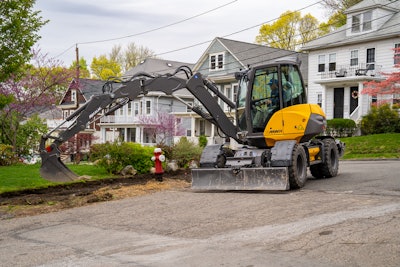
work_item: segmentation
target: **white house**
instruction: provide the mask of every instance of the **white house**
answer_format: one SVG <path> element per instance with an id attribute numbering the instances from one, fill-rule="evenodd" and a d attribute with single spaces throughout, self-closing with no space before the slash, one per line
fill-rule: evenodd
<path id="1" fill-rule="evenodd" d="M 318 103 L 325 111 L 328 119 L 335 118 L 348 118 L 358 121 L 369 111 L 371 103 L 377 99 L 361 93 L 364 82 L 374 80 L 378 81 L 384 79 L 380 72 L 393 72 L 395 63 L 394 56 L 394 48 L 400 47 L 400 1 L 380 0 L 365 0 L 346 10 L 347 21 L 345 25 L 333 32 L 306 44 L 301 50 L 309 53 L 308 90 L 308 98 L 310 103 Z M 392 95 L 390 101 L 397 101 L 400 97 L 399 95 Z"/>

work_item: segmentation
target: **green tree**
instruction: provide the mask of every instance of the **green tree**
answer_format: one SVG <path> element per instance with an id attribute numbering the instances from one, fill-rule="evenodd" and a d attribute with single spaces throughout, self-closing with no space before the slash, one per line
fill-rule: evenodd
<path id="1" fill-rule="evenodd" d="M 121 68 L 120 64 L 116 61 L 112 59 L 107 58 L 105 55 L 102 55 L 97 58 L 98 57 L 94 57 L 91 64 L 92 77 L 98 79 L 106 80 L 111 77 L 120 77 L 121 75 Z"/>
<path id="2" fill-rule="evenodd" d="M 90 78 L 90 72 L 88 68 L 88 65 L 86 61 L 83 57 L 80 57 L 79 62 L 79 78 Z M 77 68 L 76 59 L 75 62 L 74 60 L 69 68 L 69 69 L 76 72 Z"/>
<path id="3" fill-rule="evenodd" d="M 41 38 L 37 33 L 43 25 L 47 23 L 48 21 L 39 16 L 40 11 L 34 11 L 32 10 L 36 0 L 4 0 L 0 2 L 0 82 L 8 79 L 11 75 L 21 71 L 21 67 L 32 58 L 31 47 Z"/>
<path id="4" fill-rule="evenodd" d="M 345 10 L 358 3 L 362 1 L 363 0 L 322 0 L 322 1 L 321 5 L 328 11 L 329 17 L 328 22 L 323 25 L 324 29 L 328 30 L 328 32 L 330 32 L 335 29 L 336 29 L 346 24 L 346 15 L 344 14 Z"/>
<path id="5" fill-rule="evenodd" d="M 38 114 L 35 114 L 21 124 L 18 130 L 17 139 L 17 145 L 18 149 L 17 154 L 22 155 L 30 155 L 32 152 L 39 151 L 39 145 L 42 135 L 48 132 L 47 126 L 44 120 L 39 117 Z"/>
<path id="6" fill-rule="evenodd" d="M 256 43 L 262 44 L 277 48 L 296 51 L 301 45 L 310 41 L 318 37 L 322 33 L 319 24 L 318 20 L 309 14 L 302 17 L 300 11 L 286 11 L 274 22 L 270 24 L 265 24 L 260 27 L 258 36 L 256 36 Z"/>

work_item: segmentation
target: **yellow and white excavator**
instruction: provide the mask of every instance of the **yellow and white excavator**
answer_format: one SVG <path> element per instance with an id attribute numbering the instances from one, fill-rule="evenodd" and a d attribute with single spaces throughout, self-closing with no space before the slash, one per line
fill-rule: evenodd
<path id="1" fill-rule="evenodd" d="M 188 67 L 182 66 L 173 73 L 166 75 L 155 76 L 145 73 L 136 73 L 130 80 L 117 82 L 109 81 L 103 87 L 103 93 L 95 96 L 69 116 L 65 121 L 71 121 L 70 126 L 64 131 L 55 134 L 61 125 L 43 137 L 40 145 L 42 164 L 40 171 L 42 177 L 48 180 L 61 182 L 74 180 L 79 177 L 67 168 L 60 159 L 60 145 L 85 128 L 87 124 L 96 119 L 101 111 L 105 115 L 110 114 L 140 95 L 144 95 L 151 91 L 160 91 L 181 101 L 202 117 L 217 126 L 227 141 L 231 139 L 234 146 L 228 143 L 208 145 L 204 148 L 198 168 L 192 170 L 192 188 L 196 190 L 287 190 L 303 187 L 307 179 L 307 167 L 315 178 L 328 178 L 338 175 L 339 158 L 344 152 L 344 144 L 330 136 L 323 135 L 326 125 L 326 117 L 319 104 L 306 104 L 306 93 L 302 77 L 297 62 L 289 59 L 283 59 L 272 63 L 254 67 L 235 74 L 239 87 L 236 99 L 232 101 L 222 94 L 214 84 L 199 73 L 193 74 Z M 192 106 L 174 94 L 184 87 L 202 104 Z M 219 104 L 218 99 L 226 103 L 236 114 L 236 122 L 232 121 L 224 112 Z M 176 75 L 183 72 L 186 78 Z M 46 146 L 51 140 L 51 144 Z"/>

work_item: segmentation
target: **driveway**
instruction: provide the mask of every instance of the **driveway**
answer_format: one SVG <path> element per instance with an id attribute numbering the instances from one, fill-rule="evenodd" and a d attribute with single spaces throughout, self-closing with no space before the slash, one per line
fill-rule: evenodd
<path id="1" fill-rule="evenodd" d="M 400 259 L 400 161 L 394 160 L 380 161 L 340 161 L 340 175 L 332 179 L 310 180 L 302 190 L 283 192 L 194 192 L 188 189 L 170 190 L 143 196 L 101 203 L 42 215 L 0 221 L 0 266 L 241 266 L 245 267 L 256 266 L 398 266 Z"/>

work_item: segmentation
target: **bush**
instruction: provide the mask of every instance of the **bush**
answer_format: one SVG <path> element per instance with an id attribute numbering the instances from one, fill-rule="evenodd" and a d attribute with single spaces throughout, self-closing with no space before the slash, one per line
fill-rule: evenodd
<path id="1" fill-rule="evenodd" d="M 356 129 L 356 123 L 352 120 L 350 119 L 336 118 L 335 119 L 327 120 L 327 126 L 326 133 L 329 135 L 336 137 L 351 137 L 354 133 Z"/>
<path id="2" fill-rule="evenodd" d="M 19 161 L 15 154 L 12 150 L 12 146 L 3 144 L 0 144 L 0 166 L 6 166 L 11 165 Z"/>
<path id="3" fill-rule="evenodd" d="M 390 108 L 391 107 L 387 104 L 377 107 L 373 107 L 368 114 L 363 117 L 361 121 L 360 126 L 362 133 L 368 135 L 368 134 L 391 133 L 400 133 L 400 119 L 399 115 L 397 111 Z"/>
<path id="4" fill-rule="evenodd" d="M 128 165 L 132 165 L 136 169 L 138 173 L 148 173 L 153 165 L 151 158 L 153 155 L 154 147 L 145 147 L 141 145 L 136 143 L 126 142 L 121 143 L 113 142 L 115 143 L 96 144 L 91 147 L 90 158 L 91 161 L 98 161 L 99 166 L 103 167 L 110 173 L 116 174 L 123 168 Z"/>
<path id="5" fill-rule="evenodd" d="M 196 145 L 192 142 L 191 142 L 185 137 L 181 137 L 179 141 L 173 147 L 172 155 L 172 159 L 176 160 L 179 167 L 187 168 L 192 160 L 199 161 L 201 155 L 202 149 L 200 146 Z"/>
<path id="6" fill-rule="evenodd" d="M 207 142 L 207 137 L 203 135 L 200 135 L 199 138 L 199 146 L 203 148 L 207 145 L 208 141 Z"/>

